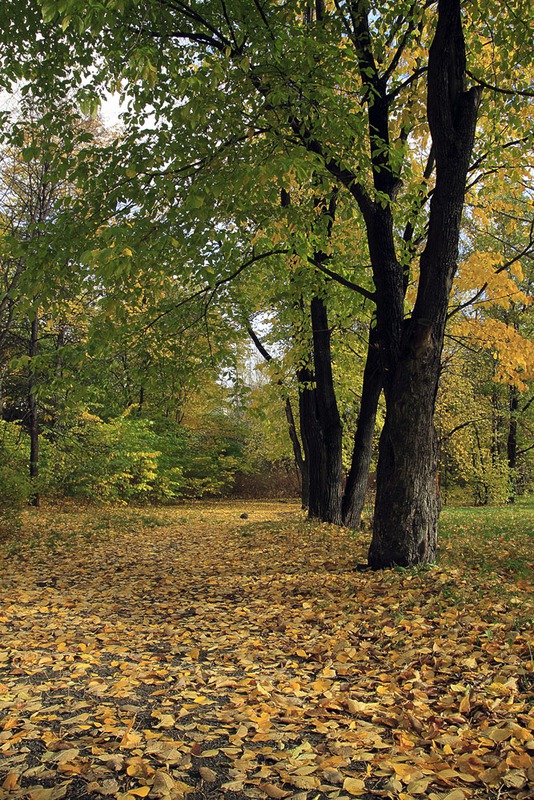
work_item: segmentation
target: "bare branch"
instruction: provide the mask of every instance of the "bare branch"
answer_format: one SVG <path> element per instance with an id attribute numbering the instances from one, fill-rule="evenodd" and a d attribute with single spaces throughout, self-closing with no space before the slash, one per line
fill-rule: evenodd
<path id="1" fill-rule="evenodd" d="M 470 298 L 466 301 L 451 311 L 447 316 L 447 320 L 451 319 L 453 316 L 474 303 L 482 296 L 488 286 L 486 281 L 481 288 Z"/>
<path id="2" fill-rule="evenodd" d="M 162 318 L 178 308 L 200 297 L 212 294 L 208 302 L 210 302 L 214 295 L 221 286 L 232 281 L 242 273 L 247 268 L 253 264 L 275 255 L 287 254 L 288 250 L 280 249 L 257 255 L 252 255 L 252 257 L 239 266 L 233 273 L 219 280 L 212 286 L 208 285 L 198 290 L 160 313 L 144 327 L 144 331 L 155 326 Z"/>
<path id="3" fill-rule="evenodd" d="M 309 256 L 308 260 L 315 268 L 340 284 L 358 293 L 373 302 L 376 302 L 376 297 L 375 293 L 371 292 L 360 285 L 356 284 L 324 266 L 321 259 Z"/>
<path id="4" fill-rule="evenodd" d="M 534 98 L 534 92 L 516 89 L 506 89 L 492 85 L 472 73 L 468 70 L 466 70 L 466 74 L 476 83 L 480 86 L 489 90 L 502 94 L 512 96 L 520 96 L 530 98 Z"/>

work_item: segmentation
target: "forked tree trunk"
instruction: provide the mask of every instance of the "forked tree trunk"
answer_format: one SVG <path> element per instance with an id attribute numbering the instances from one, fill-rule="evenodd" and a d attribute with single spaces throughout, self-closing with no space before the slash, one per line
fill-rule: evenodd
<path id="1" fill-rule="evenodd" d="M 436 183 L 431 201 L 427 244 L 421 257 L 418 293 L 412 317 L 404 328 L 395 357 L 395 342 L 381 339 L 381 346 L 389 356 L 385 385 L 386 419 L 380 442 L 373 538 L 369 553 L 369 565 L 375 569 L 398 565 L 406 566 L 433 561 L 435 554 L 439 508 L 436 440 L 433 419 L 448 301 L 455 272 L 467 174 L 473 145 L 480 92 L 478 87 L 465 92 L 465 52 L 459 0 L 439 0 L 436 32 L 429 54 L 427 112 L 436 160 Z M 398 296 L 387 297 L 381 287 L 377 287 L 382 308 L 376 308 L 380 319 L 386 316 L 385 300 L 397 308 Z"/>

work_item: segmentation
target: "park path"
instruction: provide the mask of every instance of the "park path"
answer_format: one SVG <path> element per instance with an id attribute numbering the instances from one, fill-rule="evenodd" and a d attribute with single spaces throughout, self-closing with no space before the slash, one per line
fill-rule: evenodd
<path id="1" fill-rule="evenodd" d="M 528 798 L 534 795 L 534 715 L 525 668 L 532 653 L 517 614 L 516 588 L 509 597 L 495 581 L 473 586 L 473 575 L 449 568 L 371 573 L 356 570 L 367 545 L 345 530 L 307 522 L 295 505 L 284 503 L 201 503 L 164 510 L 50 509 L 28 517 L 19 544 L 7 549 L 1 565 L 0 663 L 0 784 L 5 797 L 32 800 L 120 798 L 327 800 L 384 798 L 446 800 Z"/>

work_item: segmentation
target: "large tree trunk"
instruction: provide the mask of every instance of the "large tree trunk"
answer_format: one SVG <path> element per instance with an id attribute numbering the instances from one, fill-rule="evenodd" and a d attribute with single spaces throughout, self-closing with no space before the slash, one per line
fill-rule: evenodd
<path id="1" fill-rule="evenodd" d="M 348 475 L 342 502 L 342 516 L 344 525 L 351 528 L 359 527 L 362 512 L 367 492 L 377 409 L 382 387 L 382 377 L 376 330 L 373 326 L 370 330 L 367 357 L 363 380 L 362 394 L 354 442 L 351 465 Z"/>
<path id="2" fill-rule="evenodd" d="M 437 478 L 437 443 L 433 419 L 440 364 L 441 349 L 432 340 L 431 331 L 416 325 L 412 319 L 409 324 L 403 353 L 397 370 L 395 383 L 390 387 L 386 418 L 380 441 L 373 537 L 369 553 L 369 565 L 374 568 L 397 565 L 404 566 L 433 561 L 436 553 L 438 519 L 440 508 Z"/>
<path id="3" fill-rule="evenodd" d="M 395 351 L 394 343 L 386 341 L 387 373 L 385 382 L 386 418 L 380 444 L 373 537 L 369 553 L 369 566 L 379 568 L 397 565 L 407 566 L 432 561 L 435 555 L 439 509 L 440 505 L 437 478 L 437 448 L 433 419 L 448 301 L 455 272 L 467 173 L 473 144 L 480 93 L 478 89 L 465 90 L 465 52 L 459 0 L 439 0 L 437 28 L 429 56 L 427 111 L 436 159 L 436 183 L 431 202 L 427 244 L 421 257 L 418 293 L 412 317 L 404 327 L 397 358 L 391 358 Z"/>

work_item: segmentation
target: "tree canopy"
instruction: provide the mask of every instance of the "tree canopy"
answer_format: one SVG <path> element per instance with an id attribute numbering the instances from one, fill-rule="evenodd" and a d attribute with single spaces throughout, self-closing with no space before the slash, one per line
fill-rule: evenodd
<path id="1" fill-rule="evenodd" d="M 312 361 L 297 360 L 295 369 L 312 367 L 300 386 L 314 389 L 315 423 L 326 480 L 339 487 L 341 475 L 341 419 L 332 385 L 330 324 L 344 309 L 353 322 L 371 318 L 376 361 L 374 400 L 361 424 L 372 430 L 380 388 L 385 397 L 385 419 L 380 441 L 371 566 L 405 565 L 434 559 L 439 501 L 436 477 L 438 453 L 434 414 L 448 314 L 478 300 L 498 291 L 495 274 L 518 288 L 518 260 L 533 249 L 528 209 L 505 234 L 513 253 L 494 246 L 471 253 L 468 230 L 480 225 L 485 209 L 504 202 L 504 188 L 512 206 L 530 191 L 532 143 L 532 11 L 528 2 L 463 4 L 457 0 L 420 4 L 409 2 L 241 2 L 155 0 L 88 3 L 77 0 L 44 0 L 41 5 L 9 3 L 1 51 L 5 86 L 16 81 L 42 111 L 42 119 L 61 135 L 74 110 L 93 113 L 108 92 L 118 92 L 124 103 L 121 132 L 107 143 L 66 149 L 69 178 L 83 190 L 58 212 L 50 239 L 56 251 L 95 272 L 106 287 L 125 285 L 139 304 L 153 286 L 178 276 L 186 296 L 211 303 L 216 296 L 224 315 L 237 308 L 244 320 L 260 294 L 255 284 L 268 280 L 272 302 L 296 319 L 307 303 L 315 334 Z M 155 324 L 183 302 L 170 294 L 148 307 Z M 334 521 L 342 520 L 342 492 L 333 488 L 321 513 Z M 531 374 L 529 359 L 513 365 L 520 383 Z M 498 327 L 509 322 L 487 316 L 486 331 L 499 339 Z M 461 279 L 449 305 L 459 261 Z M 466 312 L 460 323 L 466 331 L 474 319 Z"/>

